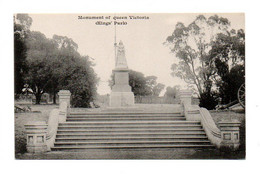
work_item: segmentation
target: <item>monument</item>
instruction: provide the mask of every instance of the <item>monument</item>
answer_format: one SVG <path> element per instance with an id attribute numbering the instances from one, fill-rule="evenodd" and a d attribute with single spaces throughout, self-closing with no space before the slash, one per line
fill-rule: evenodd
<path id="1" fill-rule="evenodd" d="M 115 69 L 113 70 L 114 80 L 114 85 L 112 86 L 112 90 L 110 96 L 110 107 L 126 107 L 133 106 L 134 104 L 134 95 L 129 84 L 129 71 L 125 55 L 125 49 L 123 44 L 121 40 L 118 45 L 117 47 L 115 43 L 115 46 L 117 50 L 115 57 Z"/>

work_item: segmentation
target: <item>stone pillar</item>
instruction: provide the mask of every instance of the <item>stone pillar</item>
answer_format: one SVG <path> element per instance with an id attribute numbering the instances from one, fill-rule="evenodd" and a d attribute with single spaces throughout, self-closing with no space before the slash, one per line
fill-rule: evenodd
<path id="1" fill-rule="evenodd" d="M 26 147 L 28 152 L 31 153 L 36 153 L 47 152 L 46 133 L 47 135 L 47 126 L 46 122 L 42 121 L 37 121 L 33 122 L 30 122 L 25 125 L 25 131 L 27 139 L 27 143 Z"/>
<path id="2" fill-rule="evenodd" d="M 68 108 L 70 108 L 70 100 L 71 94 L 69 90 L 61 90 L 58 92 L 59 98 L 59 105 L 61 109 L 61 105 L 64 100 L 67 104 Z"/>
<path id="3" fill-rule="evenodd" d="M 240 135 L 239 132 L 239 128 L 241 123 L 239 121 L 235 120 L 236 121 L 222 121 L 218 123 L 221 131 L 221 137 L 222 141 L 221 144 L 221 148 L 226 148 L 235 150 L 239 148 L 240 142 L 240 138 L 239 140 Z"/>
<path id="4" fill-rule="evenodd" d="M 179 91 L 179 95 L 181 103 L 181 104 L 185 104 L 186 106 L 190 106 L 191 104 L 192 95 L 192 91 L 187 89 L 183 89 L 185 90 L 181 90 Z"/>

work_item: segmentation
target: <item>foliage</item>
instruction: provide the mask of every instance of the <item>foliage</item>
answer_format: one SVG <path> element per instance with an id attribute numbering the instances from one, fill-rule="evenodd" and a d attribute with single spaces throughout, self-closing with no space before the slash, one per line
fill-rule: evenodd
<path id="1" fill-rule="evenodd" d="M 211 48 L 211 41 L 215 40 L 216 33 L 226 32 L 229 25 L 229 21 L 225 18 L 219 17 L 217 15 L 206 18 L 202 15 L 199 15 L 193 22 L 186 26 L 182 23 L 177 23 L 175 29 L 171 35 L 167 37 L 166 44 L 170 47 L 171 51 L 179 60 L 179 64 L 173 64 L 171 68 L 172 70 L 172 75 L 179 77 L 189 84 L 195 85 L 198 91 L 199 97 L 202 93 L 206 92 L 211 93 L 212 84 L 212 76 L 215 74 L 213 62 L 208 53 Z"/>
<path id="2" fill-rule="evenodd" d="M 146 78 L 146 83 L 148 88 L 148 92 L 149 90 L 151 94 L 153 96 L 159 96 L 159 95 L 163 89 L 164 89 L 165 85 L 161 83 L 157 83 L 157 77 L 155 76 L 146 76 L 148 77 L 144 77 Z"/>
<path id="3" fill-rule="evenodd" d="M 69 89 L 72 94 L 72 106 L 77 107 L 90 107 L 90 101 L 91 103 L 94 99 L 96 95 L 97 85 L 98 80 L 97 76 L 94 71 L 92 62 L 90 61 L 88 57 L 83 57 L 80 59 L 75 59 L 71 61 L 69 65 L 72 70 L 69 71 L 70 73 L 63 77 L 63 82 L 65 83 L 61 83 L 60 88 L 63 87 L 63 89 Z M 72 61 L 74 61 L 74 65 L 73 63 Z"/>
<path id="4" fill-rule="evenodd" d="M 178 92 L 179 94 L 180 87 L 181 86 L 177 85 L 173 87 L 168 86 L 166 89 L 166 91 L 164 95 L 164 97 L 171 98 L 177 98 Z"/>
<path id="5" fill-rule="evenodd" d="M 49 66 L 51 61 L 52 63 L 53 53 L 56 51 L 53 42 L 49 39 L 46 38 L 45 35 L 39 32 L 30 32 L 28 38 L 26 42 L 28 50 L 27 53 L 27 60 L 29 68 L 29 69 L 26 75 L 26 82 L 30 87 L 33 91 L 34 96 L 35 95 L 37 104 L 40 104 L 40 100 L 42 95 L 46 90 L 48 86 L 51 81 L 52 72 L 52 68 L 53 67 Z"/>
<path id="6" fill-rule="evenodd" d="M 66 81 L 71 76 L 67 76 L 65 72 L 69 73 L 71 75 L 70 71 L 74 71 L 72 66 L 74 66 L 78 59 L 82 59 L 80 55 L 77 51 L 78 45 L 71 39 L 65 36 L 62 36 L 54 35 L 51 41 L 55 49 L 52 54 L 53 54 L 52 58 L 49 62 L 48 66 L 52 67 L 51 70 L 51 78 L 46 89 L 46 92 L 51 93 L 52 93 L 53 99 L 53 103 L 56 103 L 56 95 L 60 89 L 62 89 L 67 85 Z M 87 64 L 83 64 L 81 65 L 85 65 Z M 79 64 L 81 63 L 80 61 Z"/>
<path id="7" fill-rule="evenodd" d="M 203 93 L 202 93 L 200 98 L 200 102 L 199 106 L 202 107 L 204 107 L 208 109 L 208 110 L 212 110 L 215 109 L 215 108 L 218 103 L 216 92 L 212 92 L 208 93 L 209 92 L 205 92 Z"/>
<path id="8" fill-rule="evenodd" d="M 135 96 L 146 96 L 148 95 L 159 96 L 160 92 L 163 90 L 165 85 L 156 82 L 157 78 L 156 76 L 149 76 L 145 77 L 143 73 L 137 71 L 131 70 L 129 72 L 129 85 L 130 85 Z M 109 87 L 110 85 L 111 89 L 114 84 L 114 74 L 112 74 L 110 79 L 109 82 Z"/>
<path id="9" fill-rule="evenodd" d="M 54 104 L 56 100 L 55 96 L 60 89 L 67 89 L 71 91 L 72 95 L 72 105 L 76 107 L 90 107 L 89 103 L 93 100 L 96 94 L 98 79 L 93 68 L 94 64 L 90 61 L 88 56 L 82 56 L 77 52 L 78 46 L 70 37 L 54 35 L 52 39 L 46 38 L 46 36 L 40 32 L 34 31 L 30 31 L 30 26 L 32 23 L 32 19 L 26 14 L 17 14 L 14 23 L 14 34 L 15 56 L 15 85 L 17 94 L 20 94 L 25 84 L 31 89 L 36 98 L 36 103 L 40 104 L 42 94 L 45 92 L 52 93 L 54 97 Z"/>
<path id="10" fill-rule="evenodd" d="M 28 60 L 30 67 L 29 72 L 27 76 L 27 82 L 31 87 L 36 97 L 36 103 L 40 102 L 41 95 L 45 92 L 53 93 L 54 97 L 60 89 L 67 89 L 71 91 L 72 95 L 72 105 L 76 107 L 90 107 L 89 103 L 94 100 L 93 99 L 96 93 L 96 87 L 98 80 L 95 73 L 93 68 L 94 64 L 89 60 L 87 56 L 81 56 L 77 51 L 77 44 L 73 40 L 68 38 L 65 36 L 60 36 L 54 35 L 52 39 L 47 39 L 42 33 L 38 32 L 31 32 L 30 37 L 28 40 Z"/>
<path id="11" fill-rule="evenodd" d="M 180 22 L 176 25 L 175 29 L 171 35 L 167 37 L 165 44 L 168 45 L 172 52 L 178 60 L 180 62 L 172 64 L 172 75 L 182 79 L 190 85 L 192 85 L 196 87 L 201 102 L 201 106 L 205 107 L 209 109 L 214 108 L 217 103 L 217 96 L 223 99 L 223 102 L 227 103 L 228 102 L 236 97 L 237 90 L 241 83 L 244 83 L 244 67 L 245 55 L 245 35 L 243 30 L 229 30 L 230 23 L 227 18 L 218 17 L 217 15 L 207 18 L 202 15 L 200 15 L 191 23 L 187 26 Z"/>
<path id="12" fill-rule="evenodd" d="M 25 73 L 27 72 L 28 68 L 26 60 L 26 54 L 27 48 L 25 42 L 25 40 L 27 36 L 28 29 L 29 29 L 31 24 L 30 22 L 32 19 L 26 14 L 17 14 L 14 18 L 14 67 L 15 95 L 16 99 L 22 92 L 22 90 L 25 84 Z"/>
<path id="13" fill-rule="evenodd" d="M 245 81 L 245 35 L 243 30 L 238 30 L 237 32 L 234 30 L 232 30 L 226 34 L 218 34 L 216 41 L 212 43 L 212 48 L 210 51 L 210 55 L 214 61 L 216 69 L 217 75 L 218 75 L 215 79 L 216 84 L 218 88 L 219 96 L 222 100 L 222 104 L 226 104 L 233 101 L 237 99 L 237 92 L 239 88 Z"/>
<path id="14" fill-rule="evenodd" d="M 152 95 L 155 96 L 159 96 L 161 92 L 165 87 L 165 85 L 161 83 L 159 83 L 155 85 L 152 89 Z"/>
<path id="15" fill-rule="evenodd" d="M 18 153 L 22 153 L 22 154 L 26 152 L 27 151 L 26 148 L 26 136 L 24 132 L 22 131 L 20 132 L 16 132 L 15 135 L 15 151 L 16 155 Z"/>

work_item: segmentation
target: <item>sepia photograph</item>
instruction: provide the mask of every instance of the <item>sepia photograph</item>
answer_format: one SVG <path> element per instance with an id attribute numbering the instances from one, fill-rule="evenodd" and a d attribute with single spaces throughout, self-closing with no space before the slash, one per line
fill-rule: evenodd
<path id="1" fill-rule="evenodd" d="M 223 160 L 230 159 L 246 160 L 246 114 L 245 39 L 245 13 L 51 13 L 14 13 L 13 17 L 14 69 L 14 152 L 16 160 L 61 159 L 143 159 L 219 159 Z"/>

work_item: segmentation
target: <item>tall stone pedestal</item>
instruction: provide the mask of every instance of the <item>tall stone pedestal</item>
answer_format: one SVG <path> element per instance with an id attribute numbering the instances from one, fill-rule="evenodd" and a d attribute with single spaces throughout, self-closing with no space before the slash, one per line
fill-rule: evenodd
<path id="1" fill-rule="evenodd" d="M 125 55 L 125 50 L 122 42 L 121 40 L 118 46 L 116 46 L 117 50 L 117 54 L 115 64 L 115 68 L 113 71 L 114 77 L 114 81 L 115 83 L 113 87 L 112 85 L 112 90 L 110 96 L 110 107 L 117 107 L 119 108 L 133 106 L 134 104 L 134 95 L 129 84 L 129 71 Z"/>
<path id="2" fill-rule="evenodd" d="M 114 72 L 115 84 L 116 85 L 112 86 L 112 91 L 110 95 L 110 107 L 125 107 L 134 106 L 134 95 L 132 91 L 131 93 L 131 88 L 129 84 L 129 74 L 128 69 L 116 69 L 112 72 Z"/>
<path id="3" fill-rule="evenodd" d="M 110 96 L 110 107 L 123 107 L 134 106 L 134 94 L 131 92 L 112 92 Z"/>

